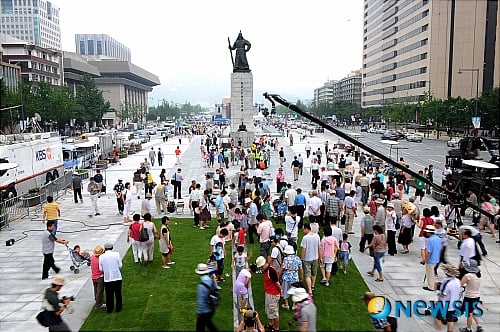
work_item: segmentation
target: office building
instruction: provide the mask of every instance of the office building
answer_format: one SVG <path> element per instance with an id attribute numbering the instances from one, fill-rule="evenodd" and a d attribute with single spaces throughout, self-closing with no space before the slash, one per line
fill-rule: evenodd
<path id="1" fill-rule="evenodd" d="M 457 0 L 441 1 L 419 0 L 364 0 L 363 78 L 362 107 L 380 106 L 394 102 L 417 102 L 427 92 L 438 98 L 445 99 L 452 97 L 474 98 L 483 91 L 488 91 L 500 84 L 500 12 L 498 0 L 489 1 L 473 0 L 461 1 Z"/>
<path id="2" fill-rule="evenodd" d="M 118 41 L 106 34 L 76 34 L 75 39 L 76 53 L 85 57 L 90 60 L 95 59 L 112 58 L 131 62 L 131 53 L 130 49 Z"/>
<path id="3" fill-rule="evenodd" d="M 39 47 L 59 51 L 61 50 L 61 36 L 59 18 L 59 9 L 49 1 L 41 0 L 0 0 L 0 33 L 8 35 L 33 44 Z"/>
<path id="4" fill-rule="evenodd" d="M 362 81 L 360 69 L 355 71 L 352 71 L 345 77 L 339 80 L 328 81 L 321 87 L 314 90 L 314 100 L 316 106 L 323 103 L 331 104 L 335 101 L 345 101 L 361 106 L 361 83 Z"/>
<path id="5" fill-rule="evenodd" d="M 44 81 L 56 86 L 63 84 L 62 57 L 62 53 L 56 50 L 44 48 L 22 40 L 13 37 L 0 34 L 0 45 L 2 48 L 2 61 L 15 65 L 20 67 L 22 81 L 25 83 L 34 83 Z"/>

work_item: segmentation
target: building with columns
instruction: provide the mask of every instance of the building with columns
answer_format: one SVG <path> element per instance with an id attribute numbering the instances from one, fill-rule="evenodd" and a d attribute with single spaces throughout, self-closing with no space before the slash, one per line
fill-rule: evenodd
<path id="1" fill-rule="evenodd" d="M 96 85 L 103 93 L 104 99 L 110 102 L 110 110 L 104 114 L 103 121 L 103 125 L 110 127 L 118 127 L 125 126 L 127 122 L 136 120 L 140 122 L 144 121 L 147 113 L 148 93 L 152 91 L 153 87 L 160 84 L 159 78 L 155 75 L 127 61 L 112 59 L 89 61 L 75 53 L 65 52 L 64 64 L 65 76 L 65 83 L 75 91 L 84 74 L 88 73 L 94 78 Z"/>
<path id="2" fill-rule="evenodd" d="M 100 73 L 100 77 L 95 78 L 96 86 L 103 91 L 103 97 L 110 102 L 110 112 L 104 116 L 103 121 L 113 120 L 113 124 L 119 126 L 123 125 L 123 122 L 136 118 L 140 122 L 144 121 L 147 113 L 148 105 L 148 93 L 152 91 L 153 87 L 160 84 L 159 78 L 155 75 L 127 61 L 109 59 L 105 60 L 89 61 L 89 64 L 97 67 Z"/>

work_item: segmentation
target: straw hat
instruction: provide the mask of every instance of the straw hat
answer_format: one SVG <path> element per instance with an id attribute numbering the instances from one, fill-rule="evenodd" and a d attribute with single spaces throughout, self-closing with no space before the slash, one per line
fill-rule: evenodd
<path id="1" fill-rule="evenodd" d="M 198 264 L 196 270 L 195 268 L 195 273 L 199 275 L 204 275 L 209 273 L 210 272 L 207 265 L 203 263 L 199 263 L 201 264 Z"/>
<path id="2" fill-rule="evenodd" d="M 458 270 L 454 265 L 450 264 L 443 264 L 441 267 L 446 276 L 452 277 L 456 277 L 458 274 Z"/>
<path id="3" fill-rule="evenodd" d="M 152 194 L 151 193 L 147 193 L 145 197 L 147 199 L 148 198 L 152 198 Z"/>
<path id="4" fill-rule="evenodd" d="M 246 198 L 245 198 L 244 202 L 245 204 L 253 202 L 252 201 L 252 199 L 248 197 Z"/>
<path id="5" fill-rule="evenodd" d="M 103 253 L 105 249 L 104 246 L 100 245 L 98 245 L 94 248 L 93 252 L 95 256 L 99 256 Z"/>
<path id="6" fill-rule="evenodd" d="M 310 296 L 304 288 L 296 288 L 293 293 L 292 298 L 293 302 L 300 302 L 308 298 Z"/>
<path id="7" fill-rule="evenodd" d="M 65 285 L 65 280 L 64 276 L 60 275 L 56 275 L 52 280 L 52 284 L 61 286 Z"/>
<path id="8" fill-rule="evenodd" d="M 394 204 L 392 203 L 388 203 L 387 206 L 387 208 L 393 208 L 394 210 Z"/>
<path id="9" fill-rule="evenodd" d="M 433 233 L 435 233 L 435 227 L 432 225 L 427 225 L 424 230 L 424 232 Z"/>

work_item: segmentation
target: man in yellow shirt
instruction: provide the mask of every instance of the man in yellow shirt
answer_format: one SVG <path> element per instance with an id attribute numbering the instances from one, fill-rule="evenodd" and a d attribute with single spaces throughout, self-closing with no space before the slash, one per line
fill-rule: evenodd
<path id="1" fill-rule="evenodd" d="M 56 235 L 58 223 L 58 219 L 60 216 L 60 209 L 59 205 L 55 202 L 54 201 L 52 196 L 47 196 L 47 203 L 44 207 L 43 212 L 43 216 L 42 223 L 45 223 L 45 221 L 54 221 L 54 223 L 55 227 L 53 232 L 54 236 Z"/>

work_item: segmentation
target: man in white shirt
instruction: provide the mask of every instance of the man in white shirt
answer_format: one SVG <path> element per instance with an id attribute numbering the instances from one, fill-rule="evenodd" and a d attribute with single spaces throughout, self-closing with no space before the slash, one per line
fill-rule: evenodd
<path id="1" fill-rule="evenodd" d="M 460 273 L 460 277 L 466 274 L 465 267 L 470 265 L 470 258 L 474 259 L 477 255 L 475 242 L 473 238 L 469 229 L 464 229 L 461 235 L 460 256 L 461 260 L 459 265 Z"/>
<path id="2" fill-rule="evenodd" d="M 448 175 L 450 175 L 452 174 L 452 170 L 451 170 L 449 165 L 447 164 L 446 163 L 445 167 L 442 172 L 442 186 L 445 186 L 447 182 Z"/>
<path id="3" fill-rule="evenodd" d="M 298 154 L 297 160 L 299 163 L 300 164 L 299 169 L 299 174 L 301 175 L 303 174 L 304 160 L 302 156 L 300 155 L 302 154 Z"/>
<path id="4" fill-rule="evenodd" d="M 355 234 L 352 230 L 353 222 L 354 218 L 357 217 L 357 204 L 354 198 L 356 192 L 357 191 L 351 190 L 348 196 L 346 196 L 344 203 L 346 216 L 345 227 L 345 232 L 349 234 Z"/>
<path id="5" fill-rule="evenodd" d="M 106 296 L 106 308 L 108 313 L 112 313 L 114 309 L 115 300 L 116 298 L 116 312 L 120 312 L 122 309 L 122 276 L 120 270 L 122 266 L 122 261 L 119 252 L 113 252 L 113 244 L 109 243 L 105 243 L 105 251 L 99 258 L 99 269 L 104 273 L 104 284 Z"/>
<path id="6" fill-rule="evenodd" d="M 312 150 L 310 143 L 311 142 L 307 142 L 305 148 L 306 154 L 306 158 L 309 158 L 311 153 L 311 148 Z"/>
<path id="7" fill-rule="evenodd" d="M 446 317 L 442 317 L 441 313 L 439 310 L 436 320 L 436 324 L 439 331 L 441 331 L 443 319 L 447 321 L 447 331 L 454 332 L 454 322 L 458 321 L 458 317 L 455 310 L 460 300 L 460 295 L 462 288 L 460 284 L 460 280 L 456 277 L 458 273 L 456 267 L 450 264 L 445 264 L 441 267 L 447 278 L 441 279 L 438 295 L 439 300 L 443 303 L 443 308 L 447 308 Z"/>
<path id="8" fill-rule="evenodd" d="M 330 226 L 332 230 L 332 236 L 337 239 L 337 242 L 340 243 L 342 242 L 343 234 L 343 232 L 341 228 L 337 227 L 337 219 L 331 219 L 330 222 Z"/>
<path id="9" fill-rule="evenodd" d="M 254 236 L 257 232 L 257 224 L 258 222 L 256 218 L 258 214 L 258 210 L 257 205 L 253 202 L 251 198 L 247 197 L 244 201 L 245 205 L 247 209 L 248 231 L 249 235 L 249 243 L 252 244 L 254 243 Z"/>
<path id="10" fill-rule="evenodd" d="M 199 223 L 200 219 L 199 219 L 201 211 L 198 209 L 200 205 L 200 200 L 202 196 L 201 189 L 201 184 L 197 183 L 194 190 L 191 191 L 189 198 L 189 205 L 190 209 L 192 209 L 194 216 L 194 227 L 199 227 Z M 199 228 L 203 229 L 203 226 Z"/>
<path id="11" fill-rule="evenodd" d="M 292 206 L 289 210 L 289 214 L 285 217 L 285 231 L 289 241 L 297 242 L 298 234 L 298 225 L 300 220 L 297 216 L 296 206 Z"/>
<path id="12" fill-rule="evenodd" d="M 471 234 L 471 236 L 474 240 L 479 246 L 482 252 L 482 255 L 485 256 L 487 255 L 487 251 L 483 242 L 481 233 L 475 228 L 471 226 L 463 225 L 458 228 L 459 238 L 460 240 L 462 235 L 465 230 L 469 230 Z"/>
<path id="13" fill-rule="evenodd" d="M 320 256 L 320 238 L 318 234 L 312 232 L 309 224 L 304 224 L 303 229 L 304 235 L 301 242 L 302 251 L 301 252 L 301 257 L 303 265 L 304 273 L 305 278 L 308 292 L 312 295 L 312 293 L 315 287 L 315 283 L 318 267 Z"/>
<path id="14" fill-rule="evenodd" d="M 289 210 L 291 206 L 295 206 L 295 200 L 297 193 L 295 189 L 291 187 L 293 186 L 289 183 L 288 185 L 287 183 L 287 189 L 285 192 L 285 201 L 288 208 Z"/>
<path id="15" fill-rule="evenodd" d="M 262 169 L 258 168 L 256 170 L 255 168 L 254 175 L 255 181 L 254 181 L 256 186 L 261 182 L 264 175 L 264 173 Z"/>
<path id="16" fill-rule="evenodd" d="M 311 223 L 311 228 L 313 232 L 318 233 L 319 224 L 321 213 L 321 209 L 322 201 L 318 196 L 317 190 L 313 190 L 311 194 L 312 196 L 307 203 L 308 210 L 309 220 Z"/>

